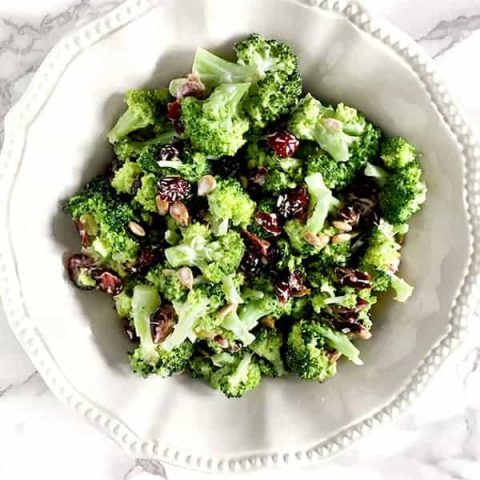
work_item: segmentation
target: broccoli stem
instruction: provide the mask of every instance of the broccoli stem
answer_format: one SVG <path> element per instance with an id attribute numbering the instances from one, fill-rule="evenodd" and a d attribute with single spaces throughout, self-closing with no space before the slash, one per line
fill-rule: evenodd
<path id="1" fill-rule="evenodd" d="M 193 66 L 193 73 L 198 76 L 203 83 L 209 87 L 217 86 L 222 84 L 241 83 L 245 82 L 254 83 L 260 79 L 259 73 L 255 67 L 248 65 L 241 65 L 227 61 L 201 48 L 197 48 Z"/>
<path id="2" fill-rule="evenodd" d="M 316 328 L 320 334 L 324 337 L 329 345 L 337 350 L 356 365 L 363 365 L 363 363 L 359 356 L 359 351 L 350 341 L 344 334 L 334 331 L 328 328 L 324 327 L 320 325 L 316 325 Z"/>

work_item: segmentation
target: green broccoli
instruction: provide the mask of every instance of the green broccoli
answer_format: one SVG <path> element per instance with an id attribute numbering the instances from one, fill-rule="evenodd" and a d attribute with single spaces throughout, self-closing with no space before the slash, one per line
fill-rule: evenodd
<path id="1" fill-rule="evenodd" d="M 374 230 L 369 240 L 367 248 L 359 263 L 359 268 L 371 274 L 373 282 L 373 290 L 380 292 L 386 291 L 390 286 L 393 287 L 397 294 L 395 301 L 404 302 L 410 297 L 413 292 L 413 288 L 406 282 L 395 275 L 400 263 L 400 251 L 401 245 L 395 240 L 395 227 L 382 220 L 379 225 Z"/>
<path id="2" fill-rule="evenodd" d="M 140 166 L 136 163 L 127 160 L 123 164 L 115 173 L 111 183 L 114 189 L 119 193 L 131 193 L 132 187 L 134 183 L 140 175 L 141 171 Z"/>
<path id="3" fill-rule="evenodd" d="M 249 169 L 253 169 L 259 167 L 266 167 L 267 171 L 265 182 L 262 186 L 264 190 L 273 194 L 278 194 L 303 182 L 302 161 L 295 158 L 281 158 L 270 148 L 264 142 L 256 141 L 252 141 L 247 144 L 245 151 L 245 155 Z"/>
<path id="4" fill-rule="evenodd" d="M 421 177 L 422 175 L 420 166 L 417 161 L 412 161 L 403 168 L 399 169 L 389 176 L 380 194 L 380 205 L 384 218 L 389 222 L 393 224 L 406 224 L 414 214 L 420 210 L 421 205 L 425 202 L 427 189 L 425 184 Z"/>
<path id="5" fill-rule="evenodd" d="M 281 349 L 283 342 L 283 338 L 281 334 L 278 330 L 263 328 L 255 332 L 255 341 L 249 345 L 249 349 L 263 361 L 265 362 L 267 367 L 265 371 L 269 373 L 269 376 L 282 376 L 286 372 L 281 354 Z"/>
<path id="6" fill-rule="evenodd" d="M 143 285 L 138 285 L 133 288 L 132 307 L 132 313 L 134 325 L 136 333 L 140 340 L 140 344 L 130 356 L 130 361 L 133 371 L 144 376 L 151 374 L 155 374 L 164 377 L 183 371 L 186 367 L 189 359 L 193 352 L 192 342 L 186 341 L 180 343 L 168 351 L 164 348 L 163 344 L 156 344 L 153 339 L 150 324 L 150 317 L 156 311 L 160 304 L 160 298 L 155 288 L 151 286 Z"/>
<path id="7" fill-rule="evenodd" d="M 229 62 L 203 49 L 198 49 L 196 53 L 193 68 L 193 73 L 198 76 L 206 86 L 213 87 L 224 84 L 241 83 L 247 82 L 252 85 L 244 103 L 245 110 L 251 120 L 252 128 L 260 129 L 288 113 L 297 103 L 302 91 L 302 80 L 298 72 L 298 61 L 288 45 L 274 40 L 267 40 L 256 33 L 234 46 L 238 56 L 238 63 Z"/>
<path id="8" fill-rule="evenodd" d="M 223 223 L 230 223 L 236 226 L 246 227 L 249 223 L 255 210 L 255 204 L 244 190 L 239 182 L 233 179 L 226 179 L 224 180 L 217 180 L 217 186 L 208 196 L 208 201 L 209 211 L 216 225 Z"/>
<path id="9" fill-rule="evenodd" d="M 416 158 L 416 150 L 414 146 L 410 144 L 402 137 L 394 137 L 386 140 L 382 143 L 380 155 L 387 169 L 396 170 L 403 168 L 412 162 L 414 162 Z"/>
<path id="10" fill-rule="evenodd" d="M 142 176 L 140 186 L 140 188 L 138 189 L 134 198 L 137 203 L 147 212 L 156 213 L 157 211 L 156 199 L 157 193 L 157 177 L 153 174 L 147 174 Z"/>
<path id="11" fill-rule="evenodd" d="M 245 134 L 249 128 L 249 122 L 242 111 L 242 100 L 247 93 L 250 87 L 249 83 L 218 85 L 207 100 L 199 100 L 193 97 L 186 97 L 182 99 L 181 104 L 182 111 L 181 120 L 185 129 L 185 133 L 194 148 L 212 157 L 219 157 L 223 155 L 235 155 L 245 142 Z"/>
<path id="12" fill-rule="evenodd" d="M 261 378 L 261 374 L 259 366 L 254 360 L 251 353 L 239 353 L 235 355 L 233 363 L 230 363 L 215 371 L 210 378 L 210 383 L 213 388 L 220 391 L 228 397 L 241 397 L 247 392 L 254 389 L 259 385 Z"/>
<path id="13" fill-rule="evenodd" d="M 322 105 L 317 99 L 308 94 L 300 103 L 293 113 L 288 125 L 290 131 L 300 139 L 314 141 L 337 162 L 348 162 L 353 156 L 356 164 L 363 164 L 374 155 L 378 147 L 379 131 L 366 121 L 365 117 L 352 108 L 339 104 L 336 109 Z"/>
<path id="14" fill-rule="evenodd" d="M 310 197 L 309 216 L 305 225 L 299 219 L 290 220 L 285 224 L 284 229 L 288 236 L 292 247 L 303 256 L 309 256 L 319 251 L 324 246 L 314 247 L 305 240 L 306 235 L 316 235 L 320 234 L 324 226 L 325 221 L 330 212 L 339 206 L 339 201 L 333 197 L 332 192 L 325 186 L 321 173 L 316 173 L 304 178 Z"/>
<path id="15" fill-rule="evenodd" d="M 139 241 L 128 232 L 128 222 L 137 220 L 132 206 L 121 199 L 111 187 L 107 178 L 103 177 L 98 177 L 89 183 L 77 194 L 69 199 L 65 206 L 65 211 L 71 216 L 74 221 L 79 222 L 84 226 L 87 232 L 91 249 L 99 261 L 112 268 L 117 269 L 131 265 L 135 262 L 139 249 Z"/>
<path id="16" fill-rule="evenodd" d="M 113 147 L 116 158 L 122 162 L 129 160 L 133 161 L 137 159 L 146 147 L 154 145 L 164 145 L 170 143 L 176 134 L 175 130 L 170 122 L 164 124 L 160 124 L 161 128 L 156 128 L 158 131 L 141 139 L 133 139 L 129 137 L 124 138 L 115 143 Z"/>
<path id="17" fill-rule="evenodd" d="M 244 253 L 244 246 L 243 241 L 238 233 L 234 231 L 229 232 L 215 241 L 211 241 L 211 233 L 207 227 L 197 223 L 195 223 L 185 229 L 183 233 L 183 240 L 177 245 L 170 247 L 165 250 L 166 259 L 171 266 L 175 268 L 183 266 L 198 267 L 207 280 L 216 283 L 221 282 L 224 275 L 228 275 L 235 272 L 239 265 Z"/>
<path id="18" fill-rule="evenodd" d="M 128 109 L 119 119 L 108 135 L 109 141 L 115 143 L 121 140 L 134 131 L 139 130 L 152 125 L 161 119 L 161 115 L 165 113 L 167 105 L 171 98 L 168 89 L 146 90 L 135 89 L 128 91 L 125 95 L 125 102 L 127 103 Z"/>
<path id="19" fill-rule="evenodd" d="M 255 340 L 255 336 L 250 331 L 258 325 L 259 320 L 268 315 L 271 315 L 276 318 L 289 313 L 292 306 L 291 301 L 284 305 L 281 304 L 273 293 L 270 285 L 260 288 L 254 292 L 258 295 L 251 299 L 246 298 L 243 294 L 244 302 L 237 311 L 235 311 L 226 316 L 222 324 L 222 327 L 232 332 L 237 340 L 241 341 L 245 346 L 250 344 Z"/>
<path id="20" fill-rule="evenodd" d="M 302 320 L 302 321 L 294 323 L 288 335 L 286 346 L 286 355 L 285 357 L 287 368 L 294 373 L 304 379 L 323 382 L 332 377 L 336 374 L 336 360 L 334 356 L 330 354 L 328 345 L 326 340 L 314 327 L 315 323 Z"/>
<path id="21" fill-rule="evenodd" d="M 174 301 L 183 302 L 188 294 L 188 290 L 180 281 L 176 271 L 169 268 L 163 264 L 158 264 L 148 270 L 145 279 L 155 287 L 165 300 L 172 302 Z"/>

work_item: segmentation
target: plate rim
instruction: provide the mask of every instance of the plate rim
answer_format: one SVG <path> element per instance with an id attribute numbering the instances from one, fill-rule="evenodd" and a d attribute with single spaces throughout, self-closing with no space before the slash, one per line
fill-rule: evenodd
<path id="1" fill-rule="evenodd" d="M 444 121 L 463 154 L 460 159 L 464 166 L 463 193 L 470 238 L 471 249 L 463 280 L 450 309 L 448 330 L 442 338 L 428 353 L 405 385 L 391 401 L 376 410 L 367 417 L 309 448 L 234 456 L 202 456 L 189 451 L 153 440 L 141 439 L 126 425 L 82 396 L 62 373 L 24 307 L 8 230 L 11 192 L 22 157 L 29 126 L 48 100 L 57 83 L 69 65 L 80 52 L 145 14 L 164 0 L 128 0 L 106 14 L 96 19 L 59 41 L 46 57 L 37 71 L 24 94 L 5 116 L 4 142 L 0 158 L 0 292 L 7 320 L 16 337 L 49 387 L 59 399 L 73 408 L 120 445 L 134 458 L 147 458 L 194 470 L 221 473 L 244 472 L 267 467 L 299 466 L 321 461 L 340 453 L 371 431 L 392 420 L 407 409 L 419 395 L 443 362 L 461 342 L 477 299 L 480 274 L 480 146 L 472 128 L 444 85 L 431 58 L 417 43 L 388 22 L 373 15 L 357 0 L 281 0 L 303 7 L 332 12 L 345 18 L 360 30 L 381 43 L 409 65 L 417 79 L 423 84 L 431 101 Z"/>

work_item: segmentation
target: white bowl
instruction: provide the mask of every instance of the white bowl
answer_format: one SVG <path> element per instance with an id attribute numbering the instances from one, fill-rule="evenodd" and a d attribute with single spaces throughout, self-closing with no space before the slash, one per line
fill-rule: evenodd
<path id="1" fill-rule="evenodd" d="M 0 281 L 2 299 L 13 330 L 53 392 L 123 446 L 132 456 L 156 459 L 194 469 L 213 471 L 241 471 L 259 467 L 314 462 L 339 452 L 373 428 L 406 408 L 457 342 L 471 311 L 475 281 L 478 273 L 480 153 L 473 136 L 435 72 L 434 64 L 415 43 L 386 23 L 370 17 L 364 9 L 350 2 L 274 0 L 131 0 L 59 43 L 45 60 L 22 99 L 5 118 L 5 141 L 0 163 Z M 233 40 L 253 31 L 288 41 L 298 53 L 307 88 L 321 98 L 355 105 L 389 134 L 405 135 L 424 155 L 422 160 L 430 193 L 424 209 L 413 221 L 405 248 L 401 274 L 416 286 L 415 294 L 407 304 L 387 304 L 376 316 L 373 339 L 361 345 L 365 367 L 342 364 L 338 376 L 323 385 L 290 379 L 267 381 L 256 391 L 239 400 L 229 400 L 188 377 L 143 380 L 129 372 L 126 354 L 129 347 L 107 297 L 77 292 L 66 280 L 62 263 L 63 252 L 78 246 L 69 221 L 60 211 L 59 203 L 102 169 L 112 155 L 105 134 L 123 108 L 121 93 L 130 87 L 164 85 L 170 78 L 188 72 L 195 47 L 230 48 Z"/>

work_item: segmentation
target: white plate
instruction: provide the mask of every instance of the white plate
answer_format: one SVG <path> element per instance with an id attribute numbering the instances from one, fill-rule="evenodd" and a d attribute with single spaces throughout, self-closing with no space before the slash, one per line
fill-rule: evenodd
<path id="1" fill-rule="evenodd" d="M 358 4 L 324 1 L 321 5 L 289 0 L 132 0 L 59 43 L 45 60 L 24 97 L 6 118 L 5 143 L 0 162 L 0 281 L 3 302 L 13 330 L 54 393 L 122 445 L 132 456 L 154 458 L 194 469 L 214 471 L 239 471 L 266 466 L 307 463 L 334 455 L 379 424 L 395 416 L 409 404 L 457 342 L 471 311 L 474 283 L 478 274 L 480 154 L 472 135 L 437 76 L 431 60 L 413 42 L 386 23 L 373 19 Z M 60 212 L 59 203 L 108 163 L 111 153 L 105 134 L 123 108 L 121 93 L 130 87 L 162 85 L 174 76 L 188 72 L 197 45 L 212 49 L 231 48 L 232 41 L 254 31 L 290 42 L 299 56 L 307 88 L 321 98 L 355 105 L 388 133 L 406 136 L 421 152 L 430 194 L 424 210 L 413 220 L 400 273 L 416 286 L 414 297 L 405 305 L 390 303 L 376 315 L 373 340 L 362 344 L 363 368 L 342 364 L 337 377 L 323 385 L 293 379 L 265 381 L 258 390 L 239 400 L 230 400 L 185 376 L 169 379 L 142 379 L 129 372 L 126 354 L 129 346 L 107 298 L 76 291 L 65 278 L 61 255 L 77 245 L 69 220 Z"/>

